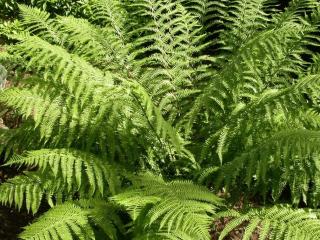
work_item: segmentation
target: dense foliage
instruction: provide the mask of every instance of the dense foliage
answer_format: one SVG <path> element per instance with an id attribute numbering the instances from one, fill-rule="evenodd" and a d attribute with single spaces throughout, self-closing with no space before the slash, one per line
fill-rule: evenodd
<path id="1" fill-rule="evenodd" d="M 218 233 L 220 240 L 225 239 L 234 229 L 245 228 L 242 238 L 248 240 L 254 235 L 263 240 L 320 239 L 320 215 L 317 209 L 320 204 L 320 114 L 319 101 L 320 79 L 320 39 L 318 35 L 320 24 L 320 6 L 317 0 L 291 0 L 286 7 L 273 0 L 174 0 L 95 0 L 86 5 L 90 12 L 85 19 L 72 16 L 53 16 L 39 9 L 19 4 L 21 19 L 2 28 L 2 34 L 10 40 L 0 55 L 0 62 L 9 69 L 14 69 L 17 77 L 11 87 L 0 91 L 0 101 L 5 107 L 1 114 L 9 113 L 20 120 L 14 127 L 0 127 L 0 143 L 5 165 L 24 169 L 23 173 L 0 185 L 0 201 L 4 204 L 26 209 L 36 215 L 42 205 L 49 209 L 19 235 L 20 239 L 162 239 L 205 240 Z M 225 223 L 220 234 L 218 226 L 221 221 Z"/>
<path id="2" fill-rule="evenodd" d="M 36 7 L 40 9 L 48 11 L 53 14 L 68 15 L 72 14 L 73 15 L 83 15 L 89 12 L 89 6 L 87 3 L 92 0 L 33 0 L 1 0 L 0 5 L 0 19 L 2 18 L 7 19 L 11 19 L 17 17 L 19 13 L 19 4 L 26 4 L 30 6 Z"/>

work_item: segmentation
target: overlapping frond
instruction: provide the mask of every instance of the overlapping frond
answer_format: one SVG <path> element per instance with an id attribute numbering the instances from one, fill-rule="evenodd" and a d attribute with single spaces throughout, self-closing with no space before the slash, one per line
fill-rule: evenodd
<path id="1" fill-rule="evenodd" d="M 142 25 L 131 33 L 135 35 L 137 34 L 141 36 L 132 42 L 131 56 L 134 60 L 134 67 L 139 82 L 145 87 L 155 103 L 161 107 L 162 112 L 167 113 L 173 120 L 178 116 L 174 113 L 179 107 L 182 111 L 185 106 L 182 100 L 192 94 L 191 88 L 196 81 L 198 81 L 205 66 L 201 62 L 201 58 L 196 56 L 201 55 L 201 51 L 205 44 L 202 40 L 203 36 L 200 32 L 201 28 L 194 16 L 186 11 L 184 7 L 171 1 L 148 1 L 142 0 L 132 4 L 138 13 L 144 16 L 145 20 Z"/>
<path id="2" fill-rule="evenodd" d="M 272 191 L 272 195 L 275 201 L 280 197 L 286 186 L 290 188 L 291 195 L 293 204 L 297 204 L 302 200 L 306 203 L 308 202 L 316 207 L 319 203 L 309 192 L 318 193 L 319 183 L 318 177 L 319 175 L 319 144 L 320 136 L 318 131 L 313 131 L 302 129 L 300 130 L 289 130 L 281 132 L 264 142 L 255 145 L 251 151 L 245 152 L 217 170 L 218 176 L 215 183 L 219 186 L 223 181 L 223 185 L 231 188 L 240 183 L 245 183 L 251 189 L 255 188 L 265 196 L 270 191 Z"/>

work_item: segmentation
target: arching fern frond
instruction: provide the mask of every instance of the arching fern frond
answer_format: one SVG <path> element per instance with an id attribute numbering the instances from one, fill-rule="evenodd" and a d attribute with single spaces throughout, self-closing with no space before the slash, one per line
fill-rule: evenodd
<path id="1" fill-rule="evenodd" d="M 48 240 L 64 239 L 68 240 L 81 239 L 92 239 L 94 235 L 93 231 L 89 223 L 88 216 L 90 212 L 71 202 L 56 206 L 40 217 L 37 221 L 26 227 L 24 231 L 19 235 L 20 238 L 26 240 L 35 240 L 39 239 Z"/>
<path id="2" fill-rule="evenodd" d="M 97 157 L 92 154 L 87 153 L 75 150 L 61 149 L 43 149 L 29 152 L 24 156 L 16 156 L 10 159 L 5 165 L 12 165 L 33 167 L 37 167 L 42 172 L 50 171 L 55 178 L 60 180 L 65 183 L 69 191 L 73 189 L 85 191 L 92 195 L 98 193 L 103 196 L 109 190 L 113 193 L 117 192 L 119 185 L 118 181 L 119 181 L 115 168 L 108 163 Z"/>
<path id="3" fill-rule="evenodd" d="M 147 174 L 133 179 L 133 188 L 113 197 L 113 200 L 126 207 L 136 224 L 138 236 L 145 235 L 144 231 L 150 228 L 150 232 L 155 231 L 155 236 L 160 236 L 162 231 L 173 232 L 179 231 L 190 236 L 196 236 L 197 239 L 209 239 L 209 234 L 208 229 L 211 220 L 208 214 L 214 214 L 214 209 L 222 204 L 221 200 L 212 193 L 208 191 L 203 187 L 195 185 L 187 181 L 174 181 L 166 183 L 160 178 L 153 175 Z"/>
<path id="4" fill-rule="evenodd" d="M 83 59 L 76 55 L 72 55 L 63 48 L 57 45 L 53 45 L 42 39 L 36 36 L 20 35 L 20 43 L 15 46 L 8 49 L 9 52 L 25 59 L 25 64 L 27 69 L 33 70 L 43 74 L 42 71 L 46 71 L 45 78 L 49 78 L 51 80 L 57 81 L 65 86 L 78 97 L 82 96 L 82 91 L 86 94 L 92 94 L 93 89 L 103 86 L 109 86 L 113 84 L 113 80 L 109 74 L 105 73 L 91 65 Z"/>

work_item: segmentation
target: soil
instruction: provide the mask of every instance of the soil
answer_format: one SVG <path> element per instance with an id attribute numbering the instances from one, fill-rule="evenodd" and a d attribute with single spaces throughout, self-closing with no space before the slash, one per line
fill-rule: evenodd
<path id="1" fill-rule="evenodd" d="M 12 208 L 0 206 L 0 238 L 2 240 L 16 240 L 18 239 L 18 235 L 23 229 L 21 228 L 29 224 L 33 218 L 31 215 L 24 212 L 23 211 L 19 212 Z"/>

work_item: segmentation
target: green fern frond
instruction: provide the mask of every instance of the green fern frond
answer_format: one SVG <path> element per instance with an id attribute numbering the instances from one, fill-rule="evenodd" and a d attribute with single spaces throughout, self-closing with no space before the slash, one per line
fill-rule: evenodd
<path id="1" fill-rule="evenodd" d="M 257 231 L 259 235 L 259 240 L 274 239 L 284 240 L 299 239 L 314 240 L 320 238 L 320 222 L 315 211 L 309 210 L 295 209 L 285 206 L 274 206 L 269 208 L 253 208 L 238 215 L 233 217 L 233 219 L 227 223 L 224 229 L 219 236 L 219 240 L 225 239 L 231 231 L 243 224 L 246 224 L 244 235 L 242 239 L 247 240 L 251 239 L 253 232 Z M 224 217 L 222 212 L 216 219 Z M 230 217 L 227 213 L 225 217 Z"/>
<path id="2" fill-rule="evenodd" d="M 158 231 L 164 230 L 169 232 L 180 231 L 197 237 L 197 239 L 209 239 L 208 227 L 210 224 L 210 218 L 207 214 L 213 214 L 215 209 L 222 204 L 221 200 L 213 194 L 208 191 L 203 187 L 195 185 L 187 181 L 175 181 L 167 183 L 160 178 L 149 174 L 133 179 L 133 188 L 111 198 L 120 204 L 125 206 L 131 214 L 132 218 L 138 223 L 141 221 L 142 226 L 158 228 Z"/>
<path id="3" fill-rule="evenodd" d="M 106 194 L 107 190 L 110 190 L 113 194 L 118 191 L 119 184 L 119 180 L 117 177 L 116 169 L 106 162 L 94 155 L 75 150 L 59 149 L 43 149 L 29 152 L 24 156 L 16 156 L 9 160 L 5 165 L 12 165 L 33 167 L 37 167 L 42 172 L 51 171 L 54 177 L 65 183 L 69 191 L 72 189 L 80 190 L 85 188 L 92 195 L 98 193 L 102 195 Z"/>
<path id="4" fill-rule="evenodd" d="M 185 155 L 187 159 L 194 162 L 194 158 L 192 155 L 185 147 L 186 144 L 179 134 L 177 130 L 173 127 L 172 127 L 170 123 L 164 119 L 161 112 L 154 104 L 148 93 L 145 90 L 139 83 L 133 83 L 131 88 L 133 96 L 140 105 L 151 128 L 154 132 L 160 139 L 159 140 L 160 144 L 164 143 L 167 138 L 169 139 L 172 145 L 178 154 Z M 169 153 L 173 155 L 173 152 Z M 170 152 L 170 146 L 166 146 L 169 147 Z"/>
<path id="5" fill-rule="evenodd" d="M 61 43 L 61 34 L 60 32 L 55 30 L 54 25 L 54 20 L 50 18 L 50 14 L 41 10 L 36 8 L 32 8 L 25 5 L 19 5 L 20 12 L 22 19 L 22 24 L 26 30 L 30 32 L 31 33 L 46 39 L 57 43 Z"/>
<path id="6" fill-rule="evenodd" d="M 0 101 L 5 103 L 9 106 L 15 107 L 26 118 L 32 116 L 35 122 L 36 126 L 39 126 L 42 137 L 49 137 L 52 133 L 55 125 L 59 120 L 61 116 L 65 115 L 65 110 L 61 104 L 61 98 L 52 99 L 50 95 L 43 96 L 39 95 L 36 89 L 31 90 L 27 89 L 11 88 L 0 93 Z"/>
<path id="7" fill-rule="evenodd" d="M 222 166 L 218 171 L 218 178 L 215 184 L 220 185 L 223 180 L 226 186 L 231 187 L 236 185 L 236 179 L 240 178 L 250 189 L 252 184 L 256 187 L 260 188 L 261 193 L 265 195 L 268 190 L 272 190 L 274 200 L 278 199 L 286 186 L 289 186 L 293 203 L 298 204 L 302 198 L 303 202 L 312 201 L 312 197 L 308 193 L 309 189 L 311 192 L 318 188 L 316 178 L 319 168 L 318 160 L 319 158 L 319 145 L 320 136 L 318 131 L 313 131 L 302 129 L 301 130 L 283 131 L 267 141 L 255 146 L 252 151 L 244 153 L 228 163 Z M 310 183 L 315 184 L 314 188 L 309 186 Z"/>
<path id="8" fill-rule="evenodd" d="M 71 202 L 56 206 L 40 217 L 37 221 L 26 227 L 24 231 L 19 235 L 20 238 L 26 240 L 34 240 L 38 239 L 49 240 L 64 239 L 68 240 L 79 239 L 93 239 L 94 235 L 88 220 L 89 211 Z"/>
<path id="9" fill-rule="evenodd" d="M 119 215 L 119 210 L 117 206 L 111 202 L 107 202 L 103 200 L 82 200 L 77 203 L 82 207 L 90 212 L 89 216 L 96 226 L 100 228 L 104 233 L 107 236 L 112 240 L 118 239 L 119 234 L 125 234 L 125 229 L 122 220 Z"/>
<path id="10" fill-rule="evenodd" d="M 21 42 L 14 47 L 8 49 L 11 53 L 26 59 L 26 69 L 30 68 L 41 73 L 44 69 L 47 73 L 44 77 L 57 81 L 61 84 L 66 85 L 70 91 L 74 93 L 77 98 L 82 95 L 82 91 L 86 90 L 85 93 L 92 93 L 93 89 L 102 86 L 109 86 L 114 83 L 109 74 L 105 74 L 76 55 L 72 55 L 60 46 L 53 45 L 38 37 L 25 35 L 20 38 Z M 51 70 L 55 74 L 49 75 Z M 28 57 L 32 60 L 27 61 Z"/>
<path id="11" fill-rule="evenodd" d="M 126 16 L 126 12 L 122 5 L 121 1 L 115 0 L 99 0 L 101 1 L 96 1 L 92 3 L 92 6 L 94 14 L 93 18 L 101 24 L 101 21 L 103 21 L 103 25 L 112 27 L 114 31 L 119 38 L 125 38 L 123 31 L 124 31 L 125 25 Z"/>
<path id="12" fill-rule="evenodd" d="M 57 20 L 56 27 L 61 34 L 65 35 L 64 43 L 72 52 L 95 64 L 101 64 L 108 56 L 104 46 L 99 40 L 101 39 L 100 32 L 101 30 L 95 26 L 89 23 L 87 20 L 74 18 L 75 17 L 59 17 Z"/>
<path id="13" fill-rule="evenodd" d="M 51 240 L 62 239 L 96 239 L 97 229 L 98 227 L 105 235 L 98 235 L 99 237 L 103 237 L 107 239 L 114 240 L 118 239 L 118 230 L 124 234 L 124 227 L 122 222 L 118 215 L 118 210 L 114 204 L 104 201 L 105 200 L 92 199 L 88 200 L 84 199 L 79 201 L 71 201 L 55 206 L 44 214 L 29 226 L 25 227 L 23 232 L 18 236 L 22 239 L 26 239 L 30 240 L 37 239 Z"/>
<path id="14" fill-rule="evenodd" d="M 4 183 L 0 187 L 0 203 L 12 206 L 13 205 L 20 210 L 25 202 L 26 209 L 34 214 L 38 211 L 42 200 L 46 195 L 48 203 L 52 203 L 52 192 L 59 192 L 59 186 L 61 186 L 58 182 L 54 183 L 49 179 L 45 179 L 45 176 L 41 174 L 29 173 L 25 173 L 25 175 L 21 175 L 13 178 Z"/>
<path id="15" fill-rule="evenodd" d="M 178 97 L 177 93 L 181 91 L 190 89 L 194 83 L 199 80 L 201 69 L 206 68 L 201 62 L 201 58 L 197 58 L 200 54 L 206 43 L 202 43 L 203 36 L 200 32 L 201 28 L 194 16 L 189 13 L 182 6 L 170 1 L 146 1 L 142 0 L 133 4 L 137 8 L 137 12 L 145 16 L 146 22 L 131 34 L 142 36 L 133 42 L 130 58 L 134 59 L 134 64 L 133 68 L 137 68 L 137 77 L 141 85 L 145 87 L 151 97 L 164 113 L 173 113 L 179 106 L 183 100 Z M 175 118 L 175 114 L 169 117 Z"/>

